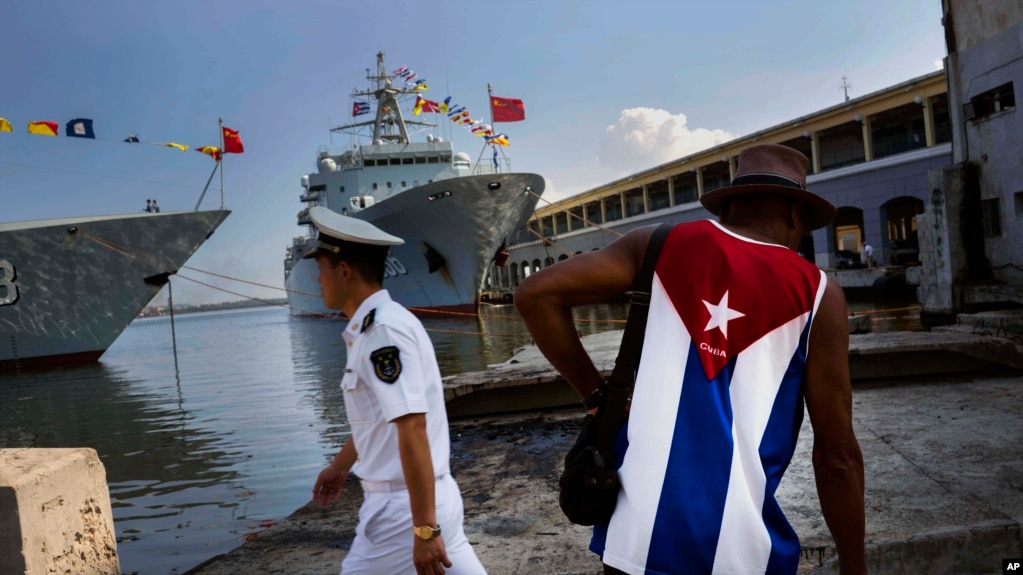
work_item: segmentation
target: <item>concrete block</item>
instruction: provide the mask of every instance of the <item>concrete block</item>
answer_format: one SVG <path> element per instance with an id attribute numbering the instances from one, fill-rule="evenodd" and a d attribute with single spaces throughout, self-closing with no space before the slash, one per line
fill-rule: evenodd
<path id="1" fill-rule="evenodd" d="M 0 573 L 7 575 L 39 575 L 62 574 L 87 575 L 119 575 L 120 571 L 111 506 L 104 468 L 95 450 L 87 448 L 62 449 L 0 449 Z"/>
<path id="2" fill-rule="evenodd" d="M 861 334 L 870 333 L 872 330 L 872 323 L 870 315 L 860 315 L 856 316 L 848 316 L 849 334 Z"/>

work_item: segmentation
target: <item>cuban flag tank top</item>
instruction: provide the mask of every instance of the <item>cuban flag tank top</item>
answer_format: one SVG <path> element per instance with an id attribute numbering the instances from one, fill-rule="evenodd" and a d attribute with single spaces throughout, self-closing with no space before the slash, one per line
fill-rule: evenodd
<path id="1" fill-rule="evenodd" d="M 622 488 L 610 525 L 595 527 L 591 547 L 610 566 L 634 574 L 795 574 L 800 552 L 798 539 L 774 498 L 776 488 L 791 459 L 803 416 L 803 385 L 810 327 L 827 283 L 825 273 L 797 253 L 782 246 L 746 239 L 709 220 L 677 225 L 668 235 L 656 269 L 642 355 L 628 421 L 619 438 L 617 451 Z"/>

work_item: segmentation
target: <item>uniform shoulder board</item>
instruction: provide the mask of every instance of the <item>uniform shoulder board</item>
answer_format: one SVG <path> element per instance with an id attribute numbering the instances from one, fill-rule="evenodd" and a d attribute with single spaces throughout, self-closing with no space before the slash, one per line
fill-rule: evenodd
<path id="1" fill-rule="evenodd" d="M 363 333 L 373 325 L 375 318 L 376 309 L 374 308 L 367 313 L 363 320 L 362 325 L 360 329 L 360 333 Z"/>

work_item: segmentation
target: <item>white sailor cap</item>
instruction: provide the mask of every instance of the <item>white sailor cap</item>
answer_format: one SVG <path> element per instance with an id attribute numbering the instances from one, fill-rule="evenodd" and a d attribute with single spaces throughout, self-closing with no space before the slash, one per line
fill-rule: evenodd
<path id="1" fill-rule="evenodd" d="M 323 206 L 315 206 L 309 209 L 310 218 L 319 233 L 315 244 L 302 258 L 312 258 L 321 250 L 338 253 L 345 242 L 377 246 L 391 246 L 404 244 L 404 240 L 383 231 L 369 222 L 339 214 Z"/>

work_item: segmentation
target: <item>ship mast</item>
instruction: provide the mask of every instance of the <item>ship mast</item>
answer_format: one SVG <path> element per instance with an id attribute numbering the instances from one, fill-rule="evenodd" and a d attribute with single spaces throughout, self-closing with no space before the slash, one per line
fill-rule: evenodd
<path id="1" fill-rule="evenodd" d="M 392 83 L 393 76 L 389 75 L 386 71 L 383 52 L 377 52 L 377 69 L 375 75 L 370 74 L 367 68 L 367 79 L 371 81 L 373 85 L 372 89 L 367 91 L 356 90 L 351 94 L 355 97 L 370 97 L 375 99 L 377 104 L 374 120 L 343 125 L 330 129 L 334 133 L 367 126 L 373 126 L 372 142 L 382 141 L 400 144 L 410 143 L 407 124 L 427 126 L 434 126 L 435 124 L 411 120 L 405 120 L 396 96 L 403 94 L 412 94 L 413 92 L 403 87 L 394 87 Z"/>

